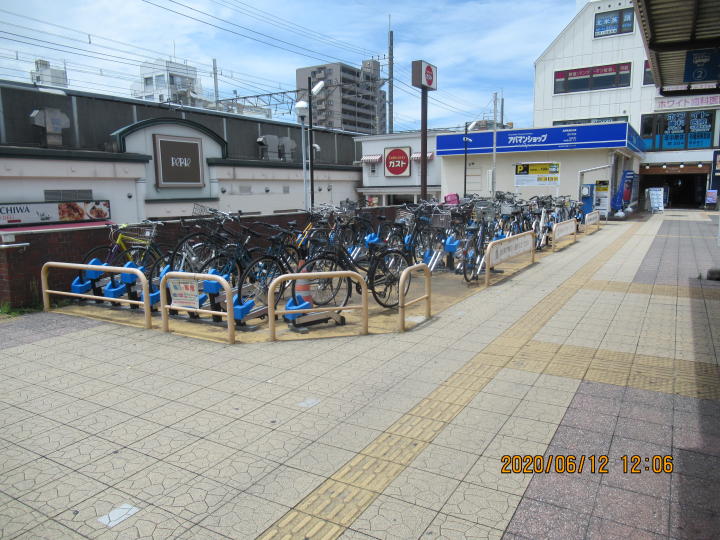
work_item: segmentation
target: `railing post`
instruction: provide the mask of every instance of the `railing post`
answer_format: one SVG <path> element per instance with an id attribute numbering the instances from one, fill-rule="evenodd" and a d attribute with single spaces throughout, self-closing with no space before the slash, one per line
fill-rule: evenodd
<path id="1" fill-rule="evenodd" d="M 162 332 L 169 332 L 169 316 L 167 308 L 167 274 L 161 279 L 160 286 L 160 306 L 162 325 Z"/>
<path id="2" fill-rule="evenodd" d="M 536 235 L 534 231 L 532 231 L 532 244 L 530 252 L 531 254 L 531 264 L 535 264 L 536 241 Z"/>
<path id="3" fill-rule="evenodd" d="M 490 242 L 486 251 L 485 258 L 485 287 L 489 287 L 490 283 L 491 263 L 491 259 L 493 244 L 495 242 Z"/>
<path id="4" fill-rule="evenodd" d="M 41 273 L 41 287 L 43 299 L 43 309 L 45 312 L 50 311 L 50 296 L 48 292 L 48 274 L 49 270 L 48 263 L 45 263 L 42 268 Z"/>

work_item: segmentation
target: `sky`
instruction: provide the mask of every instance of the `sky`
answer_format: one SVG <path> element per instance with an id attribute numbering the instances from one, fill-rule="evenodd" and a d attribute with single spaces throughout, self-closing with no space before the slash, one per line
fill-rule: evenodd
<path id="1" fill-rule="evenodd" d="M 438 91 L 430 93 L 428 116 L 430 128 L 456 127 L 477 119 L 492 118 L 492 92 L 505 97 L 505 119 L 520 127 L 532 126 L 534 62 L 576 13 L 576 0 L 520 0 L 420 1 L 416 0 L 335 2 L 304 0 L 4 0 L 0 6 L 0 78 L 28 82 L 35 58 L 48 59 L 54 67 L 66 66 L 71 88 L 130 97 L 130 87 L 140 82 L 141 62 L 157 58 L 174 59 L 198 67 L 205 91 L 213 92 L 212 59 L 218 60 L 220 98 L 276 92 L 295 89 L 295 68 L 339 61 L 358 66 L 363 59 L 375 57 L 387 66 L 387 39 L 389 24 L 394 32 L 395 80 L 395 131 L 419 129 L 420 93 L 410 87 L 410 62 L 421 59 L 438 66 Z M 273 116 L 279 120 L 294 121 L 293 116 L 280 116 L 281 110 Z"/>

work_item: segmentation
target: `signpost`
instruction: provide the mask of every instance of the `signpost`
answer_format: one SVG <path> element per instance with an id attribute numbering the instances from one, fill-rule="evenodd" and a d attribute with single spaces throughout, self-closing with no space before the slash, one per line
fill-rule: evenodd
<path id="1" fill-rule="evenodd" d="M 420 158 L 421 168 L 420 176 L 421 184 L 421 200 L 427 200 L 427 112 L 428 90 L 437 90 L 437 67 L 421 60 L 412 61 L 412 85 L 421 89 L 421 160 Z"/>

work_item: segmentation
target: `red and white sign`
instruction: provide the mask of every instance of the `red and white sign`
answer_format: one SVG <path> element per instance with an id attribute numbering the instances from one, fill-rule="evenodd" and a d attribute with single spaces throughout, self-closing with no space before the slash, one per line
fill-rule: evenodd
<path id="1" fill-rule="evenodd" d="M 385 175 L 391 177 L 406 176 L 410 176 L 410 155 L 411 151 L 410 147 L 397 147 L 393 148 L 385 148 L 384 153 Z"/>
<path id="2" fill-rule="evenodd" d="M 412 85 L 419 88 L 425 88 L 428 90 L 437 90 L 437 67 L 422 60 L 412 61 Z"/>

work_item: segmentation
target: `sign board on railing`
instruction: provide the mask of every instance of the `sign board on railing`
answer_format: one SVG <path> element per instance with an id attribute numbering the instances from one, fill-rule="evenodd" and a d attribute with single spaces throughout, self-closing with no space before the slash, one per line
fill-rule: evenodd
<path id="1" fill-rule="evenodd" d="M 577 233 L 577 223 L 575 218 L 554 224 L 552 234 L 552 248 L 554 252 L 557 246 L 557 242 L 561 239 L 568 236 L 573 235 L 575 242 Z"/>
<path id="2" fill-rule="evenodd" d="M 585 233 L 589 233 L 589 227 L 594 227 L 593 231 L 599 230 L 600 226 L 600 212 L 596 210 L 585 215 L 585 227 L 584 229 Z"/>
<path id="3" fill-rule="evenodd" d="M 498 264 L 522 254 L 531 251 L 535 248 L 532 234 L 520 234 L 522 235 L 513 236 L 506 238 L 504 242 L 497 243 L 493 248 L 491 258 L 493 264 Z"/>
<path id="4" fill-rule="evenodd" d="M 168 280 L 168 285 L 172 299 L 171 306 L 199 309 L 199 298 L 198 281 L 191 279 L 180 279 L 174 278 Z"/>

